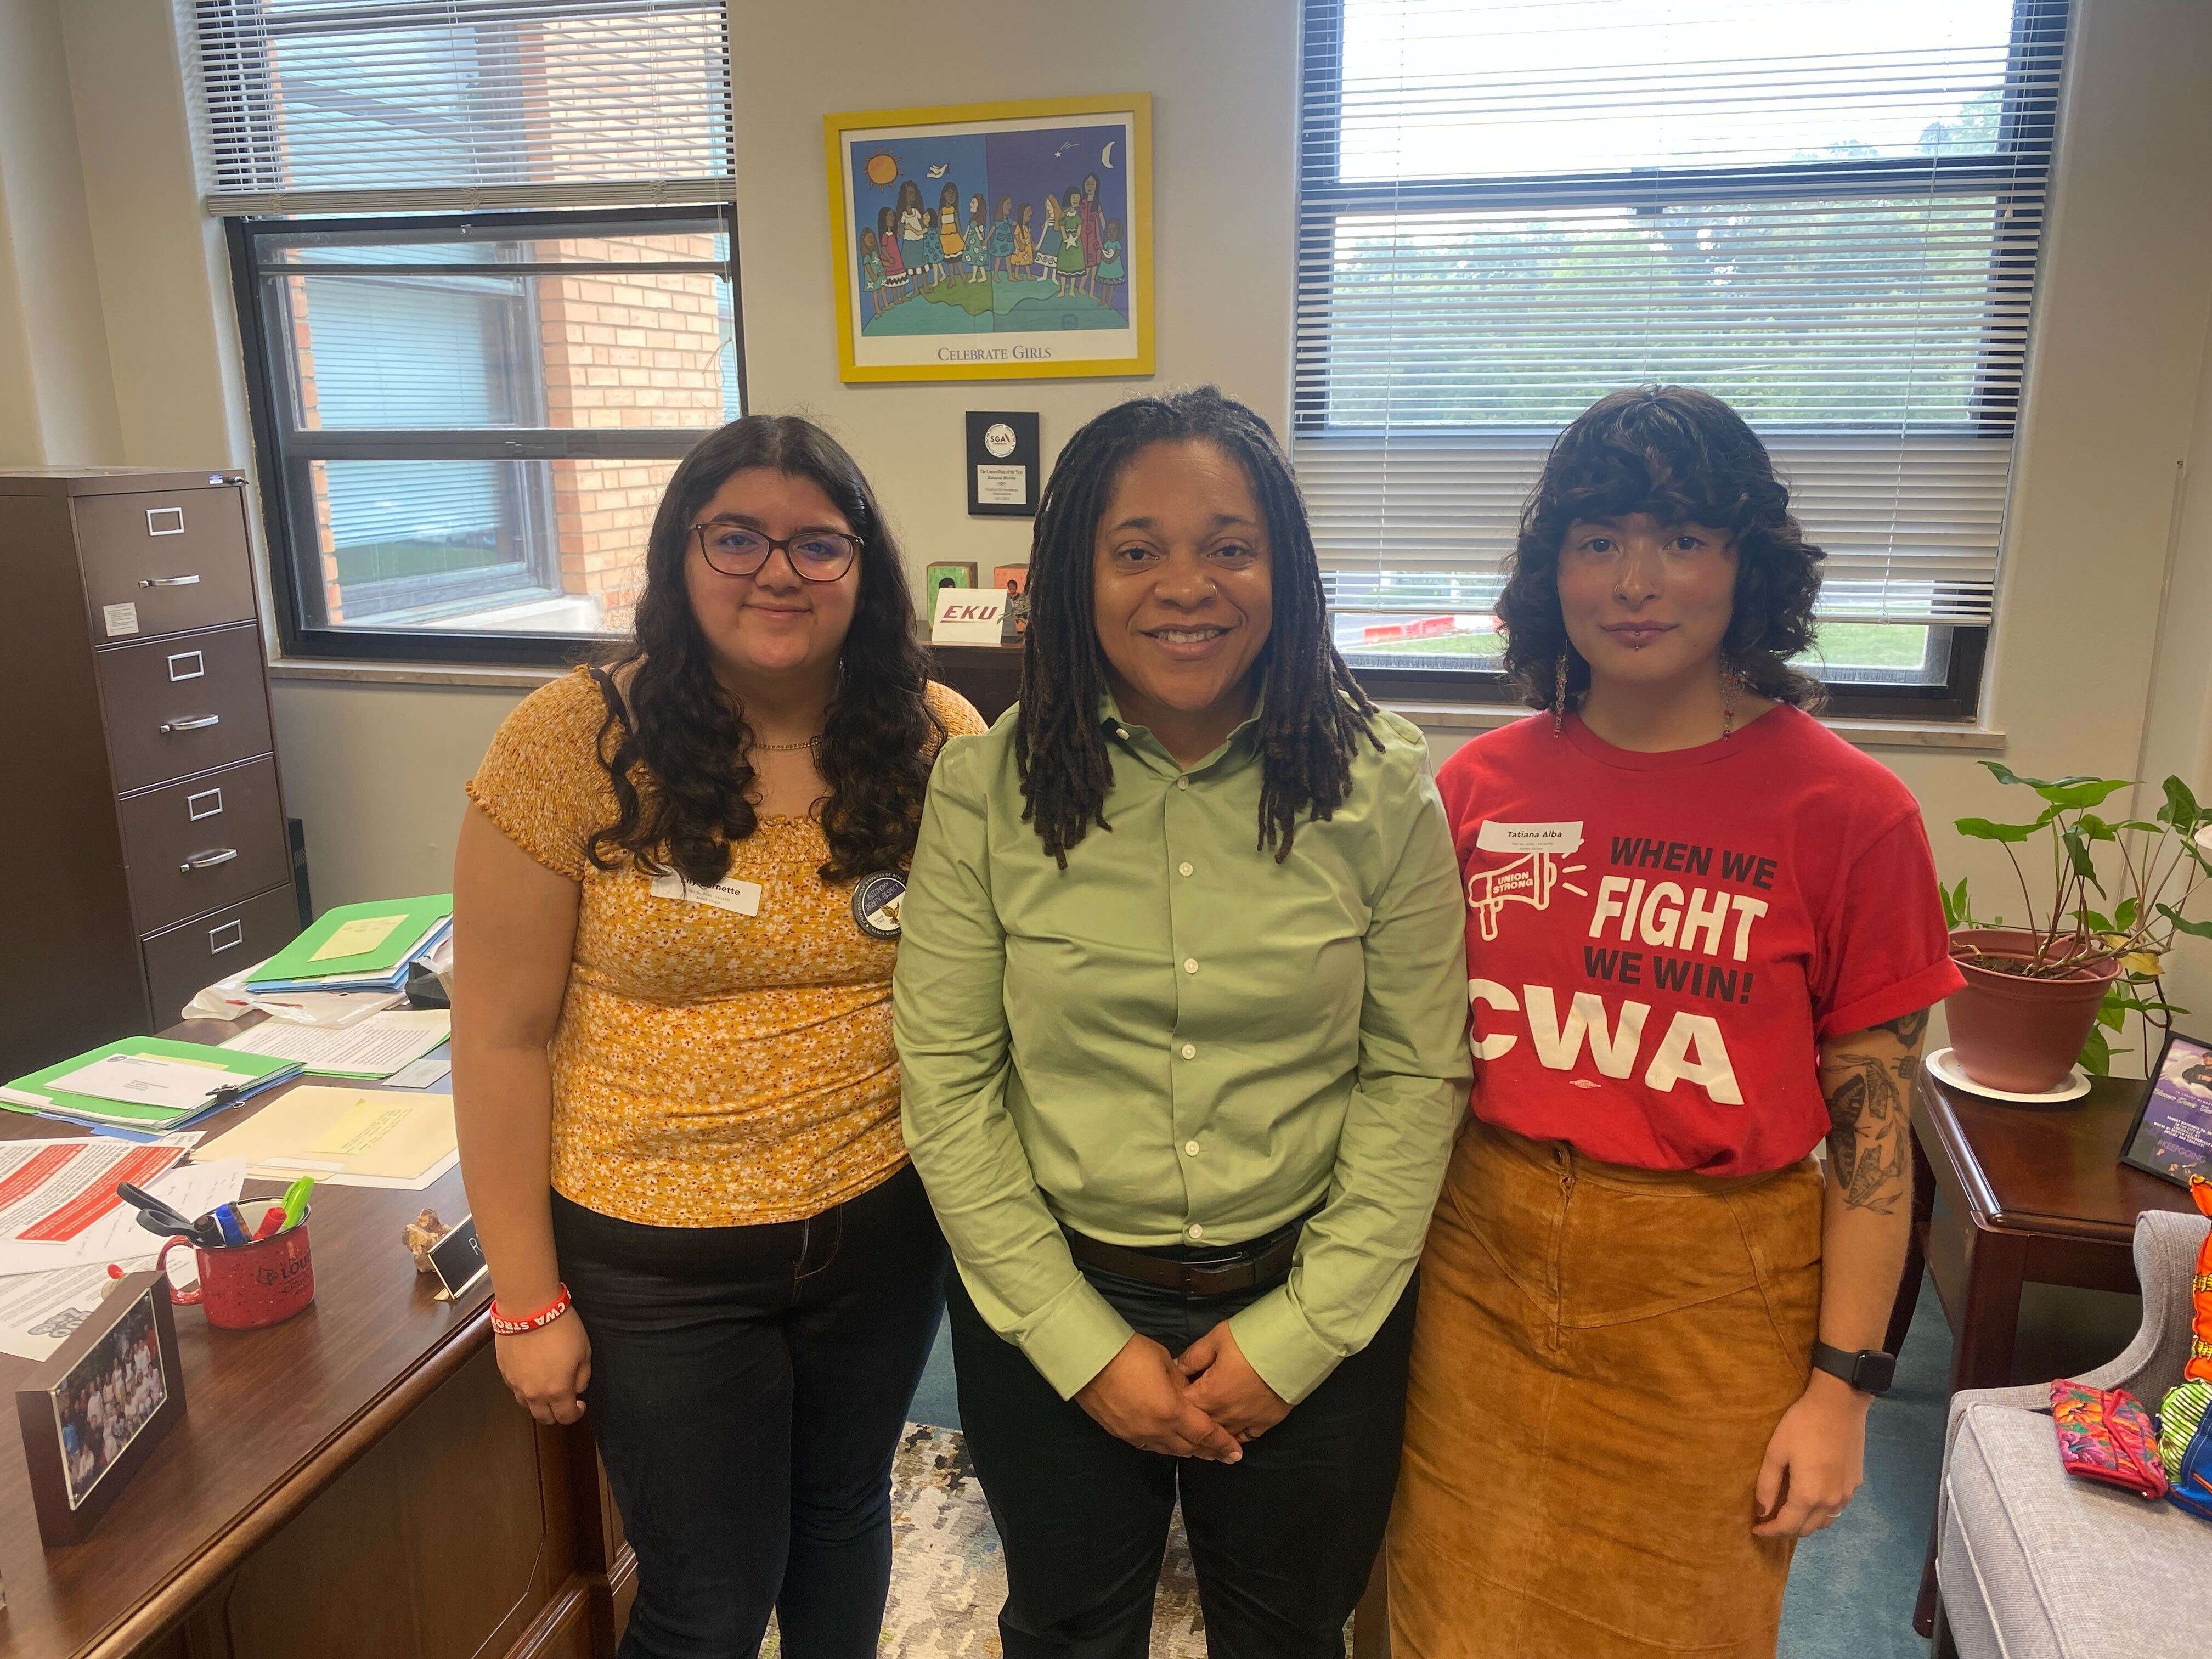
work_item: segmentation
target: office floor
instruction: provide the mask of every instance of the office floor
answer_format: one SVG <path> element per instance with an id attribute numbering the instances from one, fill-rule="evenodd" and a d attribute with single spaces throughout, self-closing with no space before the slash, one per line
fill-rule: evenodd
<path id="1" fill-rule="evenodd" d="M 1780 1652 L 1782 1659 L 1924 1659 L 1929 1646 L 1910 1625 L 1940 1467 L 1951 1346 L 1949 1332 L 1931 1285 L 1923 1280 L 1917 1313 L 1901 1356 L 1897 1384 L 1870 1415 L 1866 1485 L 1844 1520 L 1799 1550 L 1787 1596 Z M 2024 1306 L 2016 1376 L 2025 1379 L 2075 1374 L 2118 1352 L 2136 1328 L 2134 1298 L 2031 1288 Z M 942 1328 L 909 1415 L 915 1422 L 957 1428 L 959 1419 L 950 1345 Z"/>

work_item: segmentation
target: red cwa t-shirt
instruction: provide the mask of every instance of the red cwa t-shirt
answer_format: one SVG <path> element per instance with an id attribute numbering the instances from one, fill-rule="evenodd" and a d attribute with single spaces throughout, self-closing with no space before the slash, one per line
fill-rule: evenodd
<path id="1" fill-rule="evenodd" d="M 1437 776 L 1466 882 L 1476 1114 L 1528 1138 L 1563 1140 L 1602 1162 L 1716 1175 L 1759 1174 L 1796 1162 L 1831 1127 L 1817 1077 L 1817 1040 L 1865 1029 L 1935 1004 L 1964 982 L 1950 959 L 1933 861 L 1917 802 L 1895 775 L 1796 709 L 1778 705 L 1725 739 L 1684 750 L 1647 754 L 1613 748 L 1571 715 L 1559 733 L 1547 713 L 1479 736 L 1447 760 Z"/>

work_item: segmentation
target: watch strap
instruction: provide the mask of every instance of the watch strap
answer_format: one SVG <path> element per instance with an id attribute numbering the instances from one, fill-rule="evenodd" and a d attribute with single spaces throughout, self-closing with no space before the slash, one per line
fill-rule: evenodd
<path id="1" fill-rule="evenodd" d="M 1814 1367 L 1837 1376 L 1856 1389 L 1875 1396 L 1887 1393 L 1894 1380 L 1895 1357 L 1878 1350 L 1847 1351 L 1815 1340 L 1812 1357 Z"/>

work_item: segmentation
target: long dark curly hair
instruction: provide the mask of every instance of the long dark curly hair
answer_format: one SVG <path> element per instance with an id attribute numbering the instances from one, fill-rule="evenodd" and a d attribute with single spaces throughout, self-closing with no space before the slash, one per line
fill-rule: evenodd
<path id="1" fill-rule="evenodd" d="M 839 681 L 817 750 L 817 765 L 830 792 L 818 811 L 831 855 L 818 873 L 832 883 L 906 866 L 911 856 L 930 768 L 946 731 L 927 706 L 928 656 L 916 639 L 914 607 L 900 551 L 857 463 L 829 434 L 803 418 L 753 415 L 727 424 L 700 441 L 680 463 L 664 493 L 648 538 L 646 586 L 635 609 L 632 636 L 607 659 L 608 670 L 635 665 L 626 688 L 629 720 L 607 715 L 598 744 L 619 808 L 617 818 L 589 837 L 588 857 L 602 871 L 629 860 L 655 874 L 672 866 L 694 884 L 712 884 L 727 874 L 732 844 L 755 831 L 757 815 L 746 793 L 754 777 L 744 711 L 714 677 L 709 646 L 690 608 L 684 579 L 693 522 L 729 476 L 746 468 L 764 468 L 817 484 L 862 541 L 858 605 L 841 651 Z"/>
<path id="2" fill-rule="evenodd" d="M 1109 684 L 1094 616 L 1094 544 L 1098 524 L 1121 467 L 1140 449 L 1154 442 L 1203 440 L 1217 446 L 1242 465 L 1263 512 L 1271 555 L 1272 632 L 1255 667 L 1263 690 L 1258 740 L 1264 764 L 1257 824 L 1260 846 L 1274 848 L 1278 863 L 1289 857 L 1299 814 L 1326 821 L 1347 798 L 1352 759 L 1362 739 L 1382 749 L 1370 723 L 1376 710 L 1332 644 L 1320 568 L 1301 497 L 1284 453 L 1267 424 L 1246 406 L 1209 387 L 1127 400 L 1097 416 L 1073 435 L 1055 462 L 1035 524 L 1028 590 L 1030 605 L 1014 743 L 1027 818 L 1060 866 L 1092 825 L 1110 830 L 1103 811 L 1112 769 L 1099 713 Z"/>
<path id="3" fill-rule="evenodd" d="M 1614 392 L 1593 404 L 1559 436 L 1527 505 L 1496 611 L 1506 631 L 1504 668 L 1516 691 L 1530 706 L 1544 707 L 1553 700 L 1559 654 L 1566 653 L 1569 696 L 1577 697 L 1589 686 L 1589 666 L 1568 641 L 1557 591 L 1557 560 L 1568 530 L 1574 522 L 1646 514 L 1664 523 L 1693 523 L 1730 532 L 1739 555 L 1732 616 L 1723 641 L 1723 660 L 1754 692 L 1801 708 L 1817 708 L 1824 696 L 1818 682 L 1790 667 L 1788 659 L 1811 648 L 1814 636 L 1813 608 L 1820 584 L 1823 551 L 1806 539 L 1764 446 L 1741 416 L 1719 398 L 1690 387 L 1660 386 Z"/>

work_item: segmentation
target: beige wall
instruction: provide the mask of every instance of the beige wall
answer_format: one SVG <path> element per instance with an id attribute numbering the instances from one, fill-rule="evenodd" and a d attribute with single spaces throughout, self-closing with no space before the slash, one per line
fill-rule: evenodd
<path id="1" fill-rule="evenodd" d="M 1288 410 L 1296 62 L 1291 0 L 1124 0 L 1109 32 L 1085 7 L 952 0 L 926 13 L 889 0 L 732 1 L 745 347 L 754 407 L 808 413 L 837 431 L 869 469 L 915 560 L 958 556 L 988 566 L 1024 556 L 1026 524 L 965 516 L 961 411 L 998 405 L 1040 410 L 1048 451 L 1131 381 L 845 388 L 836 379 L 819 117 L 830 109 L 1139 89 L 1155 94 L 1159 385 L 1217 380 L 1280 425 Z M 2212 470 L 2212 382 L 2205 359 L 2212 278 L 2212 7 L 2191 0 L 2080 0 L 1985 714 L 2018 770 L 2183 770 L 2212 794 L 2212 488 L 2183 489 Z M 250 464 L 222 247 L 193 201 L 167 0 L 0 0 L 60 16 L 122 455 L 131 463 Z M 516 691 L 282 681 L 277 732 L 293 811 L 307 819 L 319 903 L 443 883 L 463 779 Z M 1923 800 L 1943 868 L 1993 890 L 2002 862 L 1978 858 L 1947 829 L 1954 816 L 2003 810 L 2003 793 L 1960 750 L 1877 746 Z M 22 380 L 8 355 L 5 276 L 0 273 L 0 406 Z M 2194 1003 L 2212 1009 L 2212 973 L 2203 974 Z"/>
<path id="2" fill-rule="evenodd" d="M 121 441 L 110 369 L 59 16 L 51 0 L 0 0 L 0 465 L 84 465 L 112 459 Z"/>

